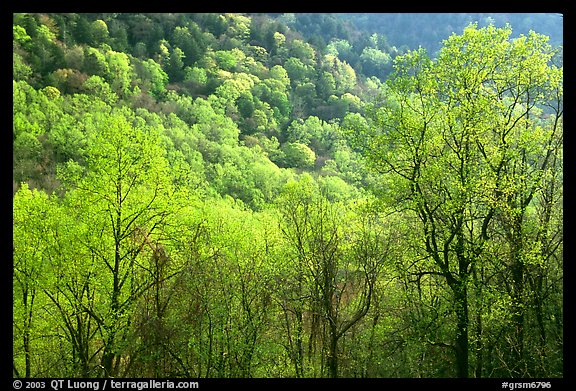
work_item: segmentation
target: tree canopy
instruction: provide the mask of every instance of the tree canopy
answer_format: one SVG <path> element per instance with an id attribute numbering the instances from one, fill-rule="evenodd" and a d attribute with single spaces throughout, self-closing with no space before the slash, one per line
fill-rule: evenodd
<path id="1" fill-rule="evenodd" d="M 111 13 L 17 13 L 13 15 L 13 316 L 12 371 L 17 378 L 424 378 L 563 378 L 563 52 L 561 41 L 528 26 L 546 26 L 548 18 L 526 15 L 505 25 L 487 15 L 463 14 L 453 19 L 433 13 L 421 39 L 407 17 L 380 15 L 399 31 L 386 34 L 369 14 Z M 433 26 L 444 20 L 454 21 L 450 31 Z M 401 44 L 419 39 L 420 47 Z"/>

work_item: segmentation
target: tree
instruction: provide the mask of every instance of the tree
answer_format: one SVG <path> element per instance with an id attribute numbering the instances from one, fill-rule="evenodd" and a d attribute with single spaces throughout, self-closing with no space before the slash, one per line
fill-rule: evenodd
<path id="1" fill-rule="evenodd" d="M 86 47 L 85 49 L 83 69 L 81 69 L 90 75 L 96 75 L 104 78 L 110 81 L 109 76 L 110 69 L 105 56 L 102 52 L 95 48 L 91 47 Z"/>
<path id="2" fill-rule="evenodd" d="M 320 344 L 321 350 L 326 357 L 326 367 L 322 374 L 334 378 L 339 376 L 339 343 L 349 330 L 361 321 L 368 312 L 372 302 L 375 282 L 388 253 L 386 238 L 382 234 L 381 227 L 368 226 L 362 215 L 344 214 L 344 205 L 333 204 L 322 195 L 311 176 L 305 174 L 298 182 L 292 181 L 286 185 L 278 203 L 282 216 L 281 230 L 286 240 L 293 264 L 289 275 L 285 276 L 285 287 L 281 293 L 290 354 L 298 376 L 304 376 L 304 339 L 305 315 L 310 317 L 308 329 L 308 355 L 315 349 L 315 345 Z"/>
<path id="3" fill-rule="evenodd" d="M 91 33 L 91 42 L 88 42 L 93 46 L 98 46 L 103 43 L 107 43 L 109 39 L 109 33 L 107 24 L 103 20 L 99 19 L 91 23 L 90 27 Z"/>
<path id="4" fill-rule="evenodd" d="M 391 62 L 391 58 L 389 54 L 378 49 L 375 48 L 365 47 L 360 56 L 360 62 L 362 66 L 362 70 L 365 75 L 370 76 L 377 76 L 384 79 L 387 74 L 389 70 L 388 67 Z"/>
<path id="5" fill-rule="evenodd" d="M 173 36 L 174 46 L 181 48 L 184 55 L 183 61 L 185 66 L 193 66 L 195 62 L 201 58 L 204 52 L 203 42 L 201 41 L 199 28 L 197 24 L 191 21 L 191 27 L 183 27 L 179 26 L 174 29 Z"/>
<path id="6" fill-rule="evenodd" d="M 87 78 L 82 87 L 83 92 L 88 95 L 96 97 L 106 103 L 112 105 L 118 100 L 118 97 L 112 89 L 109 83 L 105 81 L 102 77 L 94 75 Z"/>
<path id="7" fill-rule="evenodd" d="M 281 82 L 284 87 L 284 89 L 286 89 L 290 87 L 290 79 L 288 73 L 285 68 L 280 65 L 275 65 L 270 68 L 270 77 Z"/>
<path id="8" fill-rule="evenodd" d="M 52 223 L 52 209 L 54 205 L 49 197 L 42 191 L 29 189 L 28 185 L 24 183 L 15 195 L 13 205 L 13 232 L 14 236 L 13 249 L 14 262 L 13 285 L 13 331 L 14 335 L 13 356 L 13 369 L 16 377 L 28 377 L 35 376 L 43 370 L 34 366 L 35 349 L 42 349 L 38 344 L 36 334 L 40 328 L 37 324 L 41 318 L 39 308 L 45 303 L 42 297 L 42 289 L 49 274 L 47 266 L 49 254 L 49 244 L 45 234 Z M 22 365 L 22 355 L 24 364 Z"/>
<path id="9" fill-rule="evenodd" d="M 70 205 L 77 205 L 75 215 L 79 223 L 91 226 L 90 236 L 77 238 L 94 263 L 98 264 L 102 280 L 92 288 L 102 302 L 97 306 L 85 308 L 91 319 L 98 327 L 102 340 L 100 364 L 106 377 L 119 374 L 122 346 L 127 343 L 129 319 L 137 298 L 153 286 L 149 280 L 138 277 L 146 272 L 139 257 L 145 243 L 134 234 L 140 233 L 146 237 L 150 237 L 160 230 L 165 222 L 169 212 L 167 201 L 172 193 L 168 168 L 156 135 L 138 126 L 129 113 L 116 111 L 108 115 L 94 114 L 88 123 L 88 137 L 86 155 L 87 169 L 85 175 L 77 179 L 74 190 L 69 193 Z M 153 255 L 160 262 L 167 262 L 159 247 Z"/>
<path id="10" fill-rule="evenodd" d="M 354 63 L 357 56 L 353 51 L 353 48 L 349 41 L 342 39 L 334 39 L 328 44 L 326 49 L 327 53 L 332 55 L 338 57 L 340 61 L 344 61 L 350 64 Z"/>
<path id="11" fill-rule="evenodd" d="M 22 20 L 19 24 L 24 26 L 26 33 L 33 39 L 28 41 L 22 30 L 16 28 L 16 39 L 28 49 L 29 53 L 28 60 L 33 69 L 43 74 L 48 73 L 63 66 L 63 54 L 61 46 L 57 44 L 57 38 L 58 28 L 50 17 L 44 14 L 40 16 L 31 14 L 23 14 Z"/>
<path id="12" fill-rule="evenodd" d="M 185 53 L 178 47 L 174 47 L 170 52 L 168 60 L 168 63 L 165 68 L 167 74 L 172 82 L 179 82 L 183 80 L 185 75 L 184 70 L 184 64 Z"/>
<path id="13" fill-rule="evenodd" d="M 283 159 L 283 163 L 286 167 L 305 168 L 310 168 L 314 165 L 316 158 L 314 151 L 304 144 L 296 142 L 295 143 L 289 142 L 284 144 L 283 144 L 281 148 L 284 154 Z"/>
<path id="14" fill-rule="evenodd" d="M 13 80 L 17 81 L 22 80 L 27 80 L 32 74 L 32 68 L 23 60 L 22 56 L 18 54 L 16 50 L 13 53 Z"/>
<path id="15" fill-rule="evenodd" d="M 306 120 L 298 119 L 292 121 L 286 130 L 286 137 L 288 142 L 297 143 L 301 143 L 307 145 L 317 153 L 321 155 L 327 154 L 331 147 L 338 142 L 338 133 L 335 125 L 321 120 L 315 116 L 309 116 Z"/>
<path id="16" fill-rule="evenodd" d="M 109 74 L 105 77 L 110 84 L 114 92 L 120 96 L 125 97 L 129 96 L 131 81 L 133 79 L 134 73 L 130 62 L 130 58 L 125 53 L 109 50 L 105 53 L 108 66 Z"/>
<path id="17" fill-rule="evenodd" d="M 316 84 L 316 88 L 319 96 L 324 99 L 327 99 L 329 96 L 334 94 L 336 87 L 336 83 L 334 77 L 331 73 L 327 72 L 323 72 L 320 76 L 319 80 Z"/>
<path id="18" fill-rule="evenodd" d="M 425 259 L 431 259 L 430 269 L 415 271 L 418 276 L 439 275 L 451 290 L 455 320 L 452 347 L 455 353 L 455 372 L 458 377 L 469 377 L 470 282 L 476 272 L 485 268 L 487 247 L 494 246 L 496 223 L 500 218 L 516 216 L 504 224 L 510 229 L 508 238 L 497 246 L 509 246 L 512 283 L 511 321 L 515 328 L 512 350 L 517 353 L 507 359 L 512 369 L 525 363 L 522 346 L 525 300 L 520 281 L 524 281 L 524 262 L 521 253 L 527 249 L 520 235 L 530 222 L 525 213 L 541 186 L 541 178 L 550 161 L 561 124 L 561 85 L 558 78 L 562 71 L 549 63 L 553 52 L 545 43 L 545 38 L 535 33 L 509 41 L 510 28 L 499 29 L 492 26 L 480 29 L 471 24 L 461 36 L 453 35 L 447 40 L 436 61 L 430 60 L 422 49 L 397 58 L 395 73 L 387 85 L 387 100 L 369 113 L 373 123 L 370 129 L 354 136 L 375 169 L 396 177 L 393 199 L 418 217 Z M 552 107 L 552 121 L 542 122 L 541 108 Z M 499 286 L 500 293 L 504 294 L 504 287 Z M 541 136 L 529 138 L 535 132 Z M 515 211 L 509 216 L 508 207 Z"/>
<path id="19" fill-rule="evenodd" d="M 209 101 L 202 98 L 196 98 L 193 103 L 191 112 L 193 116 L 195 123 L 192 127 L 198 130 L 205 135 L 208 140 L 224 145 L 236 145 L 238 141 L 239 129 L 231 118 L 224 115 L 221 100 L 214 99 Z M 222 100 L 228 99 L 225 95 Z M 232 82 L 230 87 L 234 87 Z"/>
<path id="20" fill-rule="evenodd" d="M 290 57 L 284 64 L 284 68 L 286 71 L 291 83 L 293 87 L 300 85 L 309 80 L 309 76 L 311 72 L 311 68 L 303 63 L 299 58 Z"/>
<path id="21" fill-rule="evenodd" d="M 49 148 L 45 148 L 51 144 L 46 142 L 47 138 L 47 131 L 53 127 L 58 127 L 61 122 L 68 122 L 62 118 L 63 111 L 60 105 L 64 100 L 58 89 L 51 86 L 38 90 L 23 81 L 18 82 L 13 81 L 13 90 L 14 103 L 13 110 L 13 132 L 15 144 L 15 153 L 13 157 L 14 165 L 13 169 L 16 185 L 23 181 L 32 181 L 50 191 L 54 190 L 52 181 L 55 168 L 54 159 L 50 157 L 52 152 Z M 30 182 L 31 188 L 35 186 Z"/>
<path id="22" fill-rule="evenodd" d="M 163 97 L 166 92 L 166 86 L 168 82 L 168 76 L 157 62 L 151 59 L 146 59 L 148 60 L 136 63 L 135 68 L 136 73 L 141 79 L 144 91 L 149 91 L 154 97 L 159 98 Z"/>
<path id="23" fill-rule="evenodd" d="M 301 40 L 297 39 L 293 39 L 287 44 L 290 57 L 301 60 L 305 64 L 310 66 L 314 66 L 315 62 L 315 58 L 316 54 L 313 47 L 309 44 Z"/>

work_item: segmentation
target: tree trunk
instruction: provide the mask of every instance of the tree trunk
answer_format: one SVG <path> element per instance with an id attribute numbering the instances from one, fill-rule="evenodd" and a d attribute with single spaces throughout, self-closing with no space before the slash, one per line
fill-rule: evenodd
<path id="1" fill-rule="evenodd" d="M 468 354 L 469 347 L 468 344 L 468 325 L 469 321 L 468 316 L 468 306 L 467 289 L 464 281 L 459 281 L 454 290 L 455 307 L 455 311 L 457 319 L 456 340 L 455 348 L 456 352 L 456 363 L 457 377 L 462 378 L 468 378 L 468 363 L 469 365 Z"/>
<path id="2" fill-rule="evenodd" d="M 523 244 L 521 234 L 521 224 L 520 217 L 515 222 L 514 233 L 511 238 L 512 250 L 511 258 L 512 294 L 512 317 L 513 331 L 512 362 L 512 375 L 519 376 L 523 375 L 521 368 L 524 363 L 524 331 L 525 315 L 524 282 L 525 266 L 521 254 Z"/>
<path id="3" fill-rule="evenodd" d="M 454 293 L 455 305 L 455 311 L 457 320 L 456 337 L 456 361 L 457 377 L 462 378 L 469 378 L 468 369 L 469 359 L 468 355 L 469 351 L 468 330 L 469 321 L 468 306 L 468 301 L 467 282 L 470 275 L 468 267 L 470 263 L 467 258 L 464 249 L 464 236 L 462 228 L 463 214 L 458 227 L 456 234 L 457 239 L 455 251 L 458 261 L 458 278 L 453 280 L 452 289 Z"/>
<path id="4" fill-rule="evenodd" d="M 110 308 L 111 316 L 110 323 L 108 326 L 109 335 L 105 343 L 104 352 L 102 358 L 102 366 L 104 369 L 104 375 L 108 377 L 115 377 L 115 372 L 114 363 L 116 355 L 115 350 L 115 338 L 117 322 L 120 308 L 120 293 L 121 289 L 120 278 L 121 248 L 119 237 L 119 228 L 115 235 L 115 256 L 113 274 L 113 283 Z M 120 227 L 120 213 L 117 216 L 117 228 Z"/>
<path id="5" fill-rule="evenodd" d="M 330 340 L 328 358 L 328 364 L 329 374 L 331 378 L 338 378 L 338 354 L 337 350 L 338 340 L 338 336 L 337 332 L 336 325 L 331 322 L 330 327 Z"/>
<path id="6" fill-rule="evenodd" d="M 520 368 L 524 359 L 524 325 L 525 321 L 524 310 L 523 287 L 522 284 L 524 272 L 524 268 L 522 262 L 519 260 L 514 263 L 512 270 L 513 280 L 513 290 L 512 319 L 514 336 L 512 349 L 513 349 L 512 359 L 513 375 L 521 375 L 521 371 Z"/>

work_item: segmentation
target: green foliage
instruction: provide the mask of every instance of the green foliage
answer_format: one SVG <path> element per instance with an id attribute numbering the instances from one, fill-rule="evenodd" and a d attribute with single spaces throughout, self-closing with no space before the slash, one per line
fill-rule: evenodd
<path id="1" fill-rule="evenodd" d="M 31 67 L 27 65 L 23 62 L 22 57 L 18 53 L 14 52 L 13 55 L 13 80 L 26 80 L 32 75 L 32 71 Z"/>
<path id="2" fill-rule="evenodd" d="M 106 103 L 112 105 L 117 101 L 118 97 L 113 91 L 111 86 L 102 77 L 94 75 L 88 78 L 82 85 L 82 89 L 87 95 L 94 96 Z"/>
<path id="3" fill-rule="evenodd" d="M 491 256 L 484 253 L 487 243 L 499 232 L 507 232 L 501 248 L 508 261 L 501 272 L 512 272 L 512 281 L 508 284 L 512 298 L 510 323 L 516 328 L 511 333 L 513 361 L 530 361 L 529 353 L 521 351 L 527 337 L 520 331 L 529 315 L 522 285 L 526 277 L 528 260 L 521 255 L 529 237 L 528 208 L 537 192 L 542 191 L 538 177 L 550 168 L 547 156 L 556 153 L 549 147 L 558 143 L 559 122 L 555 122 L 545 133 L 541 132 L 541 107 L 551 105 L 556 121 L 561 121 L 561 108 L 558 100 L 548 100 L 549 95 L 562 96 L 560 85 L 550 86 L 545 82 L 559 70 L 549 64 L 553 51 L 545 43 L 545 38 L 535 34 L 509 41 L 510 29 L 482 28 L 470 24 L 460 36 L 452 35 L 445 43 L 436 60 L 430 60 L 422 49 L 396 58 L 394 78 L 390 80 L 388 94 L 382 106 L 374 109 L 369 116 L 375 126 L 364 127 L 358 119 L 350 123 L 352 129 L 360 131 L 356 139 L 373 165 L 382 172 L 392 172 L 397 181 L 390 192 L 398 203 L 409 209 L 420 221 L 422 249 L 434 262 L 433 270 L 444 278 L 453 295 L 455 322 L 455 363 L 457 376 L 467 377 L 469 369 L 469 351 L 470 297 L 466 286 L 475 269 L 488 267 L 485 260 Z M 510 374 L 525 372 L 515 365 L 508 369 Z M 528 138 L 535 143 L 529 146 L 524 143 Z M 498 58 L 505 58 L 508 64 L 499 63 Z M 539 150 L 539 157 L 531 153 Z"/>
<path id="4" fill-rule="evenodd" d="M 535 31 L 512 39 L 512 28 L 471 25 L 445 39 L 433 57 L 423 49 L 412 51 L 394 48 L 395 39 L 376 30 L 357 29 L 351 20 L 369 26 L 372 17 L 340 14 L 199 14 L 159 13 L 13 14 L 13 373 L 15 377 L 149 377 L 153 378 L 248 377 L 561 377 L 563 373 L 563 202 L 563 52 Z"/>
<path id="5" fill-rule="evenodd" d="M 154 97 L 159 98 L 163 97 L 166 91 L 166 86 L 168 82 L 168 76 L 158 63 L 151 59 L 138 63 L 139 66 L 135 67 L 142 82 L 144 91 L 149 91 Z"/>
<path id="6" fill-rule="evenodd" d="M 363 72 L 368 76 L 377 76 L 384 79 L 389 70 L 388 66 L 391 62 L 391 58 L 389 54 L 380 50 L 373 48 L 365 47 L 360 56 L 360 61 L 362 65 Z"/>
<path id="7" fill-rule="evenodd" d="M 311 168 L 314 164 L 316 159 L 316 155 L 312 149 L 302 143 L 296 142 L 288 142 L 281 146 L 283 153 L 283 159 L 282 164 L 287 167 L 302 168 Z"/>

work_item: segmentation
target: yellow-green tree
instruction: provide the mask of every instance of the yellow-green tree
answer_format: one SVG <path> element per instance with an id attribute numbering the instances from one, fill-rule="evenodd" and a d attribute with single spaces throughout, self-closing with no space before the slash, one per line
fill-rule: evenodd
<path id="1" fill-rule="evenodd" d="M 505 280 L 497 286 L 510 316 L 502 330 L 510 334 L 509 354 L 504 354 L 510 375 L 526 375 L 527 356 L 523 348 L 526 307 L 526 295 L 522 287 L 526 282 L 530 229 L 536 222 L 531 210 L 539 206 L 534 197 L 545 190 L 543 179 L 559 168 L 553 159 L 560 159 L 562 122 L 562 68 L 552 62 L 555 52 L 544 36 L 534 33 L 510 40 L 511 29 L 469 25 L 460 36 L 455 34 L 446 40 L 436 59 L 430 59 L 422 48 L 396 58 L 394 72 L 379 103 L 370 110 L 371 126 L 352 135 L 375 169 L 394 179 L 390 184 L 390 197 L 398 206 L 418 218 L 422 259 L 413 273 L 420 279 L 425 276 L 445 283 L 452 295 L 454 333 L 444 341 L 433 341 L 450 346 L 454 353 L 455 376 L 468 378 L 470 370 L 471 282 L 499 257 L 506 264 L 494 266 L 493 271 Z M 482 337 L 482 313 L 490 304 L 483 303 L 474 322 L 476 339 Z M 482 356 L 479 352 L 474 359 L 477 377 L 482 374 Z M 556 180 L 556 191 L 560 191 L 561 183 Z M 476 286 L 488 285 L 485 280 Z"/>

